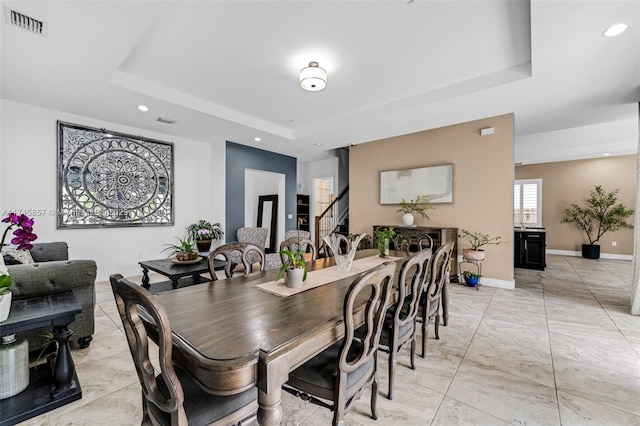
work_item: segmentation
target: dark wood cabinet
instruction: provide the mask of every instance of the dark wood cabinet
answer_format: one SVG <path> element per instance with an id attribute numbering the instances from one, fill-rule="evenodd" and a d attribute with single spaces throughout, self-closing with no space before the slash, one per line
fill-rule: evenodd
<path id="1" fill-rule="evenodd" d="M 429 235 L 433 241 L 433 249 L 434 251 L 443 244 L 452 241 L 454 245 L 450 263 L 450 282 L 458 282 L 457 255 L 457 240 L 458 228 L 444 227 L 418 226 L 375 225 L 373 227 L 373 245 L 377 248 L 377 242 L 375 238 L 375 233 L 378 228 L 387 228 L 392 226 L 396 233 L 403 236 L 406 241 L 417 241 L 415 235 L 425 234 Z M 413 251 L 418 247 L 409 247 Z M 393 249 L 396 247 L 390 247 Z"/>
<path id="2" fill-rule="evenodd" d="M 301 194 L 297 194 L 297 229 L 303 231 L 310 231 L 310 226 L 309 222 L 310 218 L 310 199 L 309 195 Z"/>
<path id="3" fill-rule="evenodd" d="M 516 230 L 514 241 L 514 266 L 518 268 L 544 270 L 546 265 L 546 232 L 541 230 L 522 230 L 524 231 Z"/>

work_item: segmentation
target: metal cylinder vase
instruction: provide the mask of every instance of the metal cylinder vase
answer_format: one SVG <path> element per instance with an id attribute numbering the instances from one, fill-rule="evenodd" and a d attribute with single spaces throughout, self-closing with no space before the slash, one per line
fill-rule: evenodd
<path id="1" fill-rule="evenodd" d="M 28 343 L 25 339 L 16 340 L 15 334 L 6 336 L 2 336 L 2 340 L 0 346 L 0 399 L 5 399 L 13 396 L 21 392 L 29 386 L 29 364 Z"/>

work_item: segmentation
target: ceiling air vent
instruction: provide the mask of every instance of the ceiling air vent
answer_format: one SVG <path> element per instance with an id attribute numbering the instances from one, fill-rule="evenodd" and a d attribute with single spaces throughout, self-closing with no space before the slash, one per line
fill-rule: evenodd
<path id="1" fill-rule="evenodd" d="M 36 19 L 23 14 L 14 10 L 9 9 L 5 7 L 5 12 L 6 22 L 11 25 L 37 35 L 46 36 L 47 29 L 48 23 Z"/>
<path id="2" fill-rule="evenodd" d="M 158 117 L 157 120 L 159 122 L 167 124 L 175 124 L 176 122 L 177 121 L 161 117 Z"/>

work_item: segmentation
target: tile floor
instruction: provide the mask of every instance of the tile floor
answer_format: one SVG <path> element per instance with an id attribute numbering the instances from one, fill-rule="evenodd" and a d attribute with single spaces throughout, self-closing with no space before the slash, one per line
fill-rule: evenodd
<path id="1" fill-rule="evenodd" d="M 548 255 L 547 271 L 516 270 L 516 289 L 511 291 L 486 287 L 476 290 L 455 284 L 451 285 L 451 312 L 449 326 L 441 328 L 441 340 L 429 339 L 427 359 L 417 358 L 417 371 L 408 369 L 408 357 L 403 357 L 397 370 L 396 393 L 393 402 L 386 399 L 387 372 L 386 355 L 381 353 L 380 372 L 379 419 L 376 423 L 369 416 L 369 397 L 365 392 L 346 418 L 347 425 L 608 425 L 640 425 L 640 317 L 629 315 L 630 261 L 596 260 Z M 23 423 L 39 425 L 140 425 L 140 392 L 138 382 L 108 283 L 97 283 L 96 333 L 89 349 L 72 351 L 83 390 L 83 399 Z M 331 420 L 331 412 L 284 394 L 284 425 L 328 425 Z"/>

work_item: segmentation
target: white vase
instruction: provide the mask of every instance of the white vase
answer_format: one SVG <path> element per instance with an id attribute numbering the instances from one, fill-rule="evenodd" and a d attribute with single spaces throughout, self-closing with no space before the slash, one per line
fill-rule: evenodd
<path id="1" fill-rule="evenodd" d="M 288 269 L 286 275 L 286 281 L 287 287 L 292 288 L 301 288 L 303 283 L 304 269 L 302 268 L 296 268 L 292 269 Z"/>
<path id="2" fill-rule="evenodd" d="M 12 296 L 12 292 L 9 292 L 2 295 L 0 295 L 0 322 L 1 322 L 5 321 L 8 317 L 10 312 Z"/>
<path id="3" fill-rule="evenodd" d="M 406 226 L 412 226 L 414 223 L 414 216 L 410 213 L 405 213 L 407 214 L 403 215 L 403 225 Z"/>

